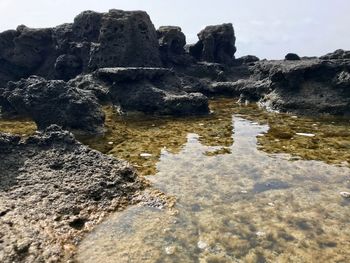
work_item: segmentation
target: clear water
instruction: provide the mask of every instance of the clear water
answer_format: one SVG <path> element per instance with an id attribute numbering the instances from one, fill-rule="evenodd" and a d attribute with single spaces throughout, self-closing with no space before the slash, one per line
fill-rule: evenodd
<path id="1" fill-rule="evenodd" d="M 350 120 L 338 120 L 333 118 L 311 119 L 279 114 L 268 114 L 254 107 L 239 107 L 227 99 L 210 103 L 214 113 L 211 117 L 187 119 L 160 119 L 142 116 L 116 117 L 108 108 L 107 133 L 104 138 L 88 138 L 82 139 L 88 144 L 107 153 L 130 160 L 150 182 L 152 186 L 177 199 L 174 207 L 160 209 L 140 205 L 131 207 L 123 212 L 114 214 L 87 236 L 80 246 L 76 258 L 78 262 L 309 262 L 350 262 L 350 200 L 342 197 L 339 192 L 350 191 Z"/>
<path id="2" fill-rule="evenodd" d="M 79 138 L 85 143 L 105 153 L 128 160 L 151 182 L 151 187 L 165 193 L 171 200 L 176 199 L 175 205 L 169 204 L 161 209 L 140 205 L 131 207 L 108 218 L 82 241 L 75 256 L 78 262 L 279 262 L 350 262 L 350 199 L 341 197 L 340 192 L 350 192 L 350 120 L 330 117 L 316 118 L 302 118 L 284 114 L 266 113 L 253 106 L 239 106 L 231 100 L 222 99 L 211 102 L 212 115 L 199 118 L 160 118 L 141 115 L 117 116 L 111 107 L 105 107 L 107 116 L 105 137 Z M 8 120 L 0 119 L 0 130 L 26 136 L 36 129 L 35 124 L 28 120 L 14 119 Z"/>

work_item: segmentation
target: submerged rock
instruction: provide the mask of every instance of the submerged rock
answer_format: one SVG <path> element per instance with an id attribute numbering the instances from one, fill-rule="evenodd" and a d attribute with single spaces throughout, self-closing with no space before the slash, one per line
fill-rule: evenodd
<path id="1" fill-rule="evenodd" d="M 16 82 L 10 82 L 7 88 L 3 91 L 2 95 L 6 101 L 8 107 L 3 107 L 2 111 L 10 112 L 30 117 L 35 121 L 39 129 L 43 129 L 52 124 L 57 124 L 65 128 L 79 132 L 91 134 L 99 134 L 103 133 L 104 121 L 104 114 L 94 95 L 89 91 L 83 90 L 75 87 L 69 86 L 66 82 L 58 80 L 46 80 L 36 76 Z"/>
<path id="2" fill-rule="evenodd" d="M 58 262 L 68 260 L 74 251 L 75 246 L 85 232 L 101 221 L 105 215 L 131 200 L 136 191 L 142 189 L 143 185 L 132 168 L 125 162 L 104 155 L 77 142 L 69 132 L 63 131 L 57 126 L 51 126 L 43 132 L 39 132 L 25 140 L 15 136 L 0 133 L 0 226 L 2 230 L 0 234 L 0 262 Z"/>

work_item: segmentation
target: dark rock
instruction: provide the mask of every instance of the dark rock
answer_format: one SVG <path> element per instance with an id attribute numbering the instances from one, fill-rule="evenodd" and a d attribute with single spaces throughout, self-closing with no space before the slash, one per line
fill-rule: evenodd
<path id="1" fill-rule="evenodd" d="M 140 11 L 133 11 L 111 10 L 102 16 L 100 33 L 99 38 L 99 42 L 91 49 L 91 59 L 90 68 L 95 69 L 105 67 L 138 66 L 136 67 L 149 66 L 161 66 L 158 41 L 155 28 L 146 12 Z"/>
<path id="2" fill-rule="evenodd" d="M 110 157 L 90 149 L 76 141 L 72 134 L 55 126 L 51 126 L 46 130 L 38 133 L 21 142 L 19 137 L 0 133 L 0 212 L 1 244 L 0 261 L 5 263 L 16 262 L 65 262 L 70 258 L 78 241 L 82 239 L 85 232 L 98 224 L 107 215 L 118 208 L 122 208 L 122 204 L 133 202 L 133 196 L 145 186 L 137 176 L 134 169 L 127 163 Z"/>
<path id="3" fill-rule="evenodd" d="M 110 95 L 114 104 L 119 104 L 124 111 L 139 111 L 147 113 L 153 113 L 167 115 L 180 115 L 207 114 L 209 111 L 207 98 L 203 95 L 199 93 L 188 93 L 183 90 L 181 81 L 172 70 L 162 68 L 102 68 L 95 72 L 96 78 L 105 81 L 110 87 Z"/>
<path id="4" fill-rule="evenodd" d="M 247 64 L 256 62 L 260 60 L 258 57 L 251 55 L 246 55 L 248 56 L 243 56 L 239 58 L 235 59 L 235 63 L 239 65 L 243 64 Z"/>
<path id="5" fill-rule="evenodd" d="M 350 59 L 350 51 L 347 51 L 340 49 L 337 50 L 331 53 L 329 53 L 325 55 L 320 57 L 320 59 L 324 60 L 328 60 L 343 59 Z"/>
<path id="6" fill-rule="evenodd" d="M 82 61 L 77 57 L 73 55 L 60 55 L 56 60 L 54 67 L 55 67 L 56 75 L 59 79 L 68 80 L 73 78 L 82 72 Z"/>
<path id="7" fill-rule="evenodd" d="M 223 25 L 208 26 L 204 29 L 198 34 L 199 40 L 195 45 L 189 48 L 190 54 L 199 60 L 210 62 L 221 63 L 227 64 L 232 63 L 233 58 L 236 51 L 235 42 L 236 40 L 232 24 L 221 24 Z"/>
<path id="8" fill-rule="evenodd" d="M 34 76 L 17 82 L 10 82 L 7 89 L 4 90 L 3 96 L 14 111 L 21 115 L 28 116 L 32 118 L 40 129 L 44 128 L 52 124 L 57 124 L 65 128 L 81 132 L 94 134 L 103 132 L 104 120 L 104 114 L 92 93 L 75 87 L 69 86 L 65 81 L 53 80 L 49 81 L 39 77 Z"/>
<path id="9" fill-rule="evenodd" d="M 290 61 L 294 61 L 301 60 L 301 58 L 296 54 L 292 53 L 288 53 L 285 57 L 285 60 Z"/>
<path id="10" fill-rule="evenodd" d="M 157 30 L 157 34 L 159 43 L 160 50 L 162 61 L 164 65 L 188 65 L 191 61 L 191 57 L 185 53 L 186 38 L 180 27 L 172 26 L 162 26 Z"/>
<path id="11" fill-rule="evenodd" d="M 263 106 L 269 109 L 308 115 L 328 114 L 337 115 L 350 115 L 350 60 L 336 61 L 324 61 L 316 59 L 291 62 L 273 61 L 259 62 L 253 68 L 255 79 L 262 79 L 267 78 L 271 83 L 271 88 L 269 93 L 265 95 L 261 102 Z"/>

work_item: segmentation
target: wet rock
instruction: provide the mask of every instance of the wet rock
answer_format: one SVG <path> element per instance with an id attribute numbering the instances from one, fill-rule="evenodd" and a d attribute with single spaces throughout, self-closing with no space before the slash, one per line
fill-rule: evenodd
<path id="1" fill-rule="evenodd" d="M 160 51 L 162 60 L 164 65 L 188 65 L 191 61 L 191 57 L 186 54 L 184 48 L 186 44 L 186 38 L 180 27 L 172 26 L 162 26 L 157 30 L 157 34 L 158 38 Z"/>
<path id="2" fill-rule="evenodd" d="M 103 81 L 110 86 L 110 93 L 112 101 L 115 105 L 120 105 L 124 111 L 140 111 L 146 113 L 168 115 L 182 115 L 205 114 L 209 112 L 207 97 L 199 93 L 188 93 L 183 90 L 181 81 L 173 71 L 163 68 L 101 68 L 94 73 L 95 77 Z"/>
<path id="3" fill-rule="evenodd" d="M 57 124 L 65 128 L 79 132 L 91 134 L 96 134 L 103 133 L 104 121 L 104 114 L 94 95 L 91 92 L 67 85 L 65 81 L 51 80 L 46 80 L 39 77 L 34 76 L 17 82 L 10 82 L 3 94 L 11 110 L 21 115 L 31 117 L 36 123 L 39 129 L 45 128 L 52 124 Z"/>
<path id="4" fill-rule="evenodd" d="M 340 195 L 344 198 L 350 198 L 350 192 L 340 192 Z"/>
<path id="5" fill-rule="evenodd" d="M 285 60 L 290 61 L 294 61 L 301 60 L 301 59 L 297 54 L 293 53 L 289 53 L 285 56 Z"/>
<path id="6" fill-rule="evenodd" d="M 19 137 L 0 133 L 0 197 L 0 211 L 7 211 L 0 216 L 1 240 L 0 261 L 5 263 L 12 262 L 62 262 L 71 257 L 75 245 L 82 237 L 84 233 L 99 222 L 106 215 L 117 207 L 122 200 L 131 200 L 136 191 L 140 190 L 143 186 L 132 168 L 125 162 L 117 160 L 90 149 L 76 141 L 71 133 L 62 130 L 57 126 L 50 126 L 49 128 L 32 136 L 25 140 L 19 141 Z M 60 163 L 60 169 L 56 169 L 54 165 Z"/>
<path id="7" fill-rule="evenodd" d="M 350 51 L 347 51 L 340 49 L 337 50 L 331 53 L 329 53 L 325 55 L 320 57 L 320 59 L 324 60 L 328 60 L 345 59 L 350 59 Z"/>
<path id="8" fill-rule="evenodd" d="M 225 64 L 232 63 L 233 58 L 236 51 L 235 42 L 236 40 L 234 30 L 232 24 L 228 23 L 228 24 L 217 25 L 213 26 L 208 26 L 204 29 L 198 34 L 199 41 L 193 46 L 189 47 L 189 51 L 192 56 L 199 60 L 210 62 L 221 63 Z"/>
<path id="9" fill-rule="evenodd" d="M 253 190 L 254 193 L 261 193 L 266 191 L 275 190 L 285 189 L 290 188 L 290 184 L 287 183 L 279 180 L 269 180 L 265 182 L 259 182 L 254 185 Z"/>

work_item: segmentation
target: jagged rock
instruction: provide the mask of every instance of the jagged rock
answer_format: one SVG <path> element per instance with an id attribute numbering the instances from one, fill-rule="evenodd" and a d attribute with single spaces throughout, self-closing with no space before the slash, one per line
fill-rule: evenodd
<path id="1" fill-rule="evenodd" d="M 147 113 L 153 113 L 169 115 L 180 115 L 207 114 L 209 111 L 207 98 L 203 95 L 199 93 L 188 93 L 183 90 L 181 81 L 172 70 L 162 68 L 101 68 L 94 73 L 95 77 L 106 82 L 110 87 L 110 95 L 114 104 L 119 104 L 124 111 L 141 111 Z"/>
<path id="2" fill-rule="evenodd" d="M 104 83 L 96 78 L 94 78 L 92 74 L 88 74 L 84 75 L 84 74 L 78 76 L 67 83 L 70 86 L 83 90 L 92 92 L 100 102 L 102 104 L 110 102 L 111 100 L 109 92 L 109 87 Z"/>
<path id="3" fill-rule="evenodd" d="M 337 50 L 331 53 L 329 53 L 325 55 L 320 57 L 320 59 L 325 60 L 343 59 L 350 59 L 350 51 L 347 51 L 340 49 Z"/>
<path id="4" fill-rule="evenodd" d="M 40 77 L 33 76 L 27 79 L 23 79 L 17 82 L 9 82 L 7 89 L 3 92 L 3 96 L 7 102 L 8 108 L 2 108 L 5 112 L 11 110 L 21 115 L 28 116 L 32 118 L 36 123 L 39 129 L 45 128 L 52 124 L 57 124 L 65 128 L 79 132 L 94 134 L 103 132 L 104 120 L 104 114 L 92 93 L 75 87 L 69 86 L 66 82 L 57 80 L 46 80 Z"/>
<path id="5" fill-rule="evenodd" d="M 86 11 L 77 16 L 73 23 L 60 25 L 54 28 L 35 29 L 20 25 L 16 30 L 11 30 L 0 33 L 0 87 L 5 87 L 8 81 L 14 81 L 34 75 L 38 75 L 47 79 L 54 79 L 69 80 L 82 73 L 89 73 L 100 67 L 133 66 L 162 66 L 156 30 L 146 12 L 140 11 L 133 11 L 111 10 L 106 13 L 99 13 L 91 11 Z"/>
<path id="6" fill-rule="evenodd" d="M 91 61 L 90 68 L 96 69 L 104 67 L 131 66 L 145 67 L 150 66 L 161 66 L 158 41 L 155 28 L 146 12 L 140 11 L 133 11 L 111 10 L 102 16 L 101 26 L 98 44 L 91 50 Z"/>
<path id="7" fill-rule="evenodd" d="M 267 78 L 271 83 L 271 92 L 267 93 L 261 101 L 262 105 L 269 109 L 311 115 L 325 114 L 342 115 L 350 115 L 350 60 L 336 61 L 324 61 L 316 59 L 312 60 L 290 61 L 288 63 L 281 61 L 269 61 L 257 63 L 253 68 L 257 79 Z"/>
<path id="8" fill-rule="evenodd" d="M 162 26 L 157 30 L 157 34 L 159 43 L 160 51 L 163 64 L 167 65 L 171 64 L 180 65 L 188 65 L 191 61 L 191 57 L 185 53 L 186 38 L 180 27 L 172 26 Z"/>
<path id="9" fill-rule="evenodd" d="M 133 202 L 133 196 L 144 187 L 144 183 L 138 178 L 133 168 L 127 163 L 102 154 L 102 153 L 92 150 L 76 141 L 72 134 L 54 125 L 24 140 L 17 136 L 0 133 L 0 226 L 1 230 L 0 235 L 0 261 L 5 263 L 16 262 L 67 262 L 72 256 L 76 245 L 86 232 L 96 225 L 108 214 L 128 203 Z"/>
<path id="10" fill-rule="evenodd" d="M 198 34 L 199 40 L 194 46 L 189 47 L 190 53 L 194 57 L 199 60 L 210 62 L 221 63 L 227 64 L 232 63 L 233 58 L 236 51 L 235 42 L 236 40 L 233 27 L 231 23 L 225 24 L 212 26 L 208 26 L 204 29 Z"/>
<path id="11" fill-rule="evenodd" d="M 301 60 L 301 59 L 297 54 L 293 53 L 289 53 L 285 56 L 285 60 L 290 61 L 292 61 Z"/>

